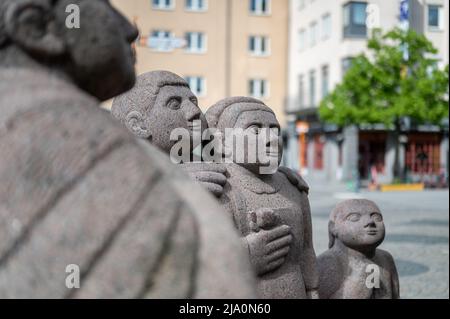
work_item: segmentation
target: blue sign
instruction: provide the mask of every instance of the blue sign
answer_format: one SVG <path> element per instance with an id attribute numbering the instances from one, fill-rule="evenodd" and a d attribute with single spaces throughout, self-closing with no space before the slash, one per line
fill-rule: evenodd
<path id="1" fill-rule="evenodd" d="M 400 21 L 408 21 L 409 19 L 409 0 L 401 0 L 400 5 Z"/>

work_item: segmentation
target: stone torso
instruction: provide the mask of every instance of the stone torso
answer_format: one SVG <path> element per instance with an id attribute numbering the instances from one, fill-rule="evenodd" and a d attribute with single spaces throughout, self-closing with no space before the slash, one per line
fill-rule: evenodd
<path id="1" fill-rule="evenodd" d="M 250 232 L 247 213 L 262 208 L 268 208 L 278 213 L 281 218 L 281 223 L 291 227 L 293 238 L 289 253 L 283 265 L 274 271 L 259 277 L 257 284 L 259 296 L 263 298 L 306 298 L 305 286 L 301 270 L 302 246 L 304 234 L 304 227 L 302 207 L 303 196 L 287 179 L 285 175 L 277 172 L 270 178 L 261 179 L 235 164 L 231 164 L 227 166 L 229 176 L 229 186 L 224 188 L 229 207 L 228 210 L 233 211 L 233 220 L 241 233 L 244 237 Z"/>
<path id="2" fill-rule="evenodd" d="M 395 284 L 394 271 L 395 266 L 392 261 L 384 251 L 378 249 L 373 258 L 362 258 L 340 253 L 337 249 L 332 249 L 318 257 L 318 264 L 320 272 L 321 284 L 321 297 L 328 299 L 393 299 L 398 297 L 397 288 Z M 379 277 L 374 272 L 374 266 L 379 268 Z M 375 283 L 377 276 L 379 279 L 379 284 L 375 286 L 370 286 Z M 334 278 L 327 278 L 330 276 Z"/>

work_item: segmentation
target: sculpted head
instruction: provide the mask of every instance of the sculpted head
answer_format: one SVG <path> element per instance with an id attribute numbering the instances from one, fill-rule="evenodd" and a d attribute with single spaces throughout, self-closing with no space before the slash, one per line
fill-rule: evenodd
<path id="1" fill-rule="evenodd" d="M 205 130 L 207 126 L 205 117 L 198 106 L 198 101 L 196 97 L 191 91 L 188 84 L 184 79 L 173 73 L 166 71 L 153 71 L 139 76 L 133 89 L 126 93 L 115 98 L 112 108 L 112 114 L 118 119 L 137 137 L 151 140 L 152 143 L 167 153 L 177 141 L 170 141 L 170 134 L 174 129 L 181 128 L 188 130 L 192 136 L 193 130 Z M 193 144 L 193 149 L 197 146 Z M 199 123 L 201 127 L 197 126 Z"/>
<path id="2" fill-rule="evenodd" d="M 226 129 L 242 129 L 233 131 L 238 140 L 244 139 L 248 142 L 241 148 L 233 149 L 233 161 L 242 166 L 255 173 L 260 172 L 260 168 L 269 165 L 269 162 L 276 162 L 276 169 L 281 162 L 282 154 L 282 142 L 279 123 L 273 111 L 261 101 L 253 98 L 245 97 L 232 97 L 223 99 L 208 109 L 205 115 L 210 128 L 215 128 L 226 137 Z M 257 156 L 257 162 L 249 161 L 256 154 L 249 154 L 254 151 L 263 153 L 265 158 L 264 160 Z M 243 152 L 242 157 L 244 162 L 237 162 L 236 159 L 238 152 Z M 259 150 L 257 145 L 262 145 L 263 149 Z"/>
<path id="3" fill-rule="evenodd" d="M 374 249 L 381 244 L 385 236 L 385 228 L 382 215 L 377 205 L 372 201 L 364 199 L 352 199 L 341 202 L 335 207 L 330 216 L 329 227 L 329 248 L 334 247 L 336 240 L 348 247 L 360 251 L 364 251 Z"/>
<path id="4" fill-rule="evenodd" d="M 74 83 L 83 90 L 101 100 L 109 99 L 131 88 L 135 80 L 135 74 L 134 67 L 135 59 L 131 44 L 137 37 L 139 31 L 131 24 L 105 0 L 0 0 L 0 64 L 5 64 L 10 67 L 31 65 L 39 65 L 62 73 Z M 66 24 L 68 17 L 72 11 L 66 9 L 75 7 L 79 9 L 80 23 L 79 28 L 68 28 Z"/>

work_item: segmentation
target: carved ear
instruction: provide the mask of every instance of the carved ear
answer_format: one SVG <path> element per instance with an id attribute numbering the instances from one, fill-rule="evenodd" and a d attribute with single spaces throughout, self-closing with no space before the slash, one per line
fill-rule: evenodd
<path id="1" fill-rule="evenodd" d="M 140 138 L 143 138 L 148 139 L 151 135 L 150 131 L 149 130 L 145 125 L 142 114 L 141 113 L 136 111 L 131 111 L 133 112 L 128 113 L 125 120 L 125 124 L 128 129 L 136 136 Z"/>
<path id="2" fill-rule="evenodd" d="M 5 17 L 5 28 L 9 38 L 16 44 L 23 48 L 30 53 L 46 56 L 57 56 L 65 53 L 65 46 L 64 42 L 60 37 L 56 35 L 56 23 L 54 18 L 53 9 L 50 5 L 43 1 L 24 0 L 26 1 L 13 2 L 9 5 Z"/>
<path id="3" fill-rule="evenodd" d="M 334 246 L 335 240 L 337 236 L 336 227 L 335 229 L 335 224 L 334 222 L 330 220 L 328 224 L 328 228 L 329 240 L 328 248 L 332 248 Z"/>

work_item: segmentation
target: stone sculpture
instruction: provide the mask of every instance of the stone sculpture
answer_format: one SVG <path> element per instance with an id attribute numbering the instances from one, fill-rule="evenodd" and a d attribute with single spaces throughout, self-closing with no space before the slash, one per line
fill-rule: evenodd
<path id="1" fill-rule="evenodd" d="M 181 163 L 181 167 L 195 180 L 217 197 L 222 195 L 223 187 L 226 182 L 225 169 L 222 165 L 210 163 L 201 163 L 201 153 L 196 156 L 192 153 L 202 144 L 202 136 L 207 127 L 207 123 L 204 115 L 198 105 L 198 99 L 191 91 L 187 82 L 182 78 L 172 72 L 159 70 L 138 75 L 136 83 L 133 89 L 115 98 L 112 107 L 112 114 L 137 137 L 149 141 L 169 156 L 177 141 L 176 139 L 171 139 L 171 134 L 176 130 L 184 130 L 190 134 L 189 143 L 184 149 L 190 150 L 186 162 Z"/>
<path id="2" fill-rule="evenodd" d="M 216 128 L 224 137 L 227 128 L 243 129 L 242 134 L 258 134 L 258 130 L 262 128 L 278 129 L 278 132 L 271 135 L 264 151 L 267 155 L 276 157 L 276 168 L 274 174 L 260 174 L 260 168 L 266 164 L 261 161 L 250 162 L 249 147 L 243 149 L 245 160 L 241 163 L 226 163 L 228 183 L 224 186 L 224 193 L 220 200 L 223 206 L 230 212 L 248 250 L 251 262 L 257 275 L 257 289 L 260 298 L 317 298 L 318 279 L 315 253 L 313 247 L 311 217 L 308 196 L 308 186 L 300 176 L 286 168 L 278 168 L 282 154 L 282 148 L 279 131 L 279 124 L 272 110 L 259 100 L 243 97 L 225 98 L 207 110 L 205 114 L 210 128 Z"/>
<path id="3" fill-rule="evenodd" d="M 165 156 L 152 146 L 138 141 L 99 107 L 99 102 L 122 93 L 134 85 L 134 59 L 131 44 L 137 37 L 137 30 L 105 0 L 1 0 L 0 5 L 0 146 L 2 153 L 0 161 L 0 298 L 245 298 L 254 296 L 252 271 L 234 228 L 211 196 L 198 187 L 168 162 Z M 67 4 L 76 5 L 80 8 L 81 29 L 65 28 Z M 67 280 L 79 268 L 80 289 L 74 289 Z"/>
<path id="4" fill-rule="evenodd" d="M 399 298 L 399 279 L 393 257 L 387 252 L 377 248 L 384 240 L 385 228 L 380 210 L 374 202 L 363 199 L 352 199 L 340 203 L 335 207 L 330 216 L 329 227 L 329 249 L 317 258 L 320 279 L 319 290 L 320 298 L 327 299 L 394 299 Z"/>

